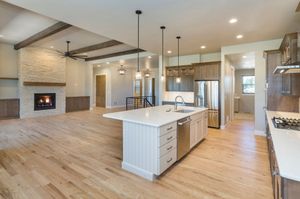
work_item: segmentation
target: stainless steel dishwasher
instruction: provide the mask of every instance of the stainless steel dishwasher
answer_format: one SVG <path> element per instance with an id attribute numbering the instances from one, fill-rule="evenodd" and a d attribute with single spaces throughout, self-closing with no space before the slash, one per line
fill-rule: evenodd
<path id="1" fill-rule="evenodd" d="M 177 121 L 177 160 L 179 160 L 187 154 L 190 150 L 190 124 L 191 120 L 190 117 L 187 117 Z"/>

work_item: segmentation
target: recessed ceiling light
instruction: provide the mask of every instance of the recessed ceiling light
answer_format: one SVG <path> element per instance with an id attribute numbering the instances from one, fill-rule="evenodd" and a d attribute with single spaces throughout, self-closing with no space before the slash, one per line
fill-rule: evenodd
<path id="1" fill-rule="evenodd" d="M 202 47 L 201 45 L 201 49 L 205 49 L 207 47 L 203 45 Z"/>
<path id="2" fill-rule="evenodd" d="M 88 55 L 88 53 L 83 53 L 83 55 Z"/>
<path id="3" fill-rule="evenodd" d="M 244 36 L 240 34 L 235 37 L 238 39 L 242 39 L 243 37 Z"/>
<path id="4" fill-rule="evenodd" d="M 55 46 L 50 46 L 51 49 L 55 48 L 53 47 Z"/>
<path id="5" fill-rule="evenodd" d="M 153 56 L 148 56 L 149 59 L 153 58 L 151 57 Z"/>
<path id="6" fill-rule="evenodd" d="M 229 21 L 229 23 L 233 24 L 237 22 L 238 20 L 235 18 L 231 18 Z"/>
<path id="7" fill-rule="evenodd" d="M 167 53 L 170 54 L 173 52 L 170 50 L 168 50 Z"/>
<path id="8" fill-rule="evenodd" d="M 106 62 L 106 64 L 110 64 L 110 62 Z"/>
<path id="9" fill-rule="evenodd" d="M 4 37 L 4 36 L 0 34 L 0 38 Z"/>
<path id="10" fill-rule="evenodd" d="M 243 57 L 244 59 L 248 57 L 244 55 Z"/>

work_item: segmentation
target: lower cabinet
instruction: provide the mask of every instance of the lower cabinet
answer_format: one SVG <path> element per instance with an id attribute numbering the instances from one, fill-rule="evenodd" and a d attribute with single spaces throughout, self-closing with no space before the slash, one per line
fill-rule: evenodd
<path id="1" fill-rule="evenodd" d="M 190 131 L 190 148 L 192 148 L 207 136 L 208 132 L 208 116 L 207 111 L 203 111 L 205 112 L 198 113 L 191 116 L 191 120 Z"/>

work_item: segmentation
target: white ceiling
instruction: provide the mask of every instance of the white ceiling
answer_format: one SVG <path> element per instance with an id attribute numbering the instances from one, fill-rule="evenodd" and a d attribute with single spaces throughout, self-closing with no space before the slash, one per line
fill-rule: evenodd
<path id="1" fill-rule="evenodd" d="M 0 42 L 15 44 L 22 41 L 48 27 L 58 22 L 57 20 L 54 20 L 24 9 L 15 6 L 2 1 L 0 1 L 0 35 L 4 35 L 0 38 Z M 50 49 L 52 45 L 56 51 L 57 50 L 62 52 L 66 52 L 66 42 L 67 40 L 71 41 L 70 50 L 72 50 L 100 43 L 111 40 L 111 39 L 99 35 L 74 26 L 72 27 L 41 40 L 34 43 L 31 45 Z M 90 57 L 108 54 L 123 51 L 134 49 L 135 48 L 124 44 L 119 45 L 103 49 L 89 52 L 86 54 Z"/>
<path id="2" fill-rule="evenodd" d="M 255 67 L 255 54 L 254 52 L 250 52 L 248 53 L 236 54 L 226 55 L 226 56 L 229 60 L 231 64 L 234 68 L 238 70 L 239 69 L 254 69 Z"/>
<path id="3" fill-rule="evenodd" d="M 109 64 L 108 64 L 105 62 L 101 62 L 94 64 L 94 67 L 105 67 L 109 66 L 110 67 L 114 67 L 119 68 L 121 64 L 122 65 L 126 68 L 136 68 L 137 64 L 137 59 L 135 58 L 131 58 L 133 59 L 121 59 L 117 61 L 109 62 Z M 159 62 L 159 57 L 154 55 L 150 57 L 152 58 L 148 58 L 148 56 L 142 57 L 140 58 L 140 62 L 141 70 L 149 69 L 154 68 L 158 68 Z"/>
<path id="4" fill-rule="evenodd" d="M 6 1 L 53 18 L 72 24 L 95 33 L 109 37 L 123 42 L 136 47 L 136 31 L 137 19 L 134 11 L 140 8 L 143 12 L 141 19 L 141 48 L 145 49 L 151 52 L 160 53 L 161 47 L 161 32 L 159 26 L 164 25 L 167 27 L 166 32 L 166 48 L 176 52 L 176 41 L 175 36 L 182 35 L 181 50 L 182 54 L 189 54 L 199 52 L 201 44 L 208 47 L 201 52 L 213 52 L 220 51 L 221 46 L 232 45 L 243 43 L 265 40 L 280 38 L 286 33 L 299 30 L 300 18 L 300 13 L 295 13 L 299 0 L 210 0 L 190 0 L 186 1 L 180 0 L 116 0 L 112 1 L 104 0 L 91 0 L 87 1 L 77 0 L 45 0 L 41 1 L 31 0 L 4 0 Z M 233 17 L 238 18 L 238 23 L 229 25 L 228 20 Z M 238 40 L 234 37 L 238 34 L 243 34 L 245 38 Z"/>

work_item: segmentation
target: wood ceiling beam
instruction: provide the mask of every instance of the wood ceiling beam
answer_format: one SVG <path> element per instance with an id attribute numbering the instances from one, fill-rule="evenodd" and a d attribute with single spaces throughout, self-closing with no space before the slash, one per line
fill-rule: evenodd
<path id="1" fill-rule="evenodd" d="M 14 49 L 17 50 L 18 50 L 27 46 L 35 42 L 45 38 L 59 32 L 71 27 L 72 25 L 63 22 L 59 22 L 39 32 L 24 40 L 14 45 Z"/>
<path id="2" fill-rule="evenodd" d="M 92 51 L 97 50 L 98 50 L 114 46 L 123 44 L 124 43 L 115 40 L 111 40 L 109 41 L 108 41 L 101 43 L 89 46 L 74 50 L 70 51 L 71 56 L 73 54 L 79 54 Z"/>
<path id="3" fill-rule="evenodd" d="M 300 12 L 300 1 L 296 10 L 296 12 Z"/>
<path id="4" fill-rule="evenodd" d="M 114 57 L 126 55 L 133 54 L 140 52 L 144 52 L 146 50 L 138 49 L 132 49 L 134 50 L 130 50 L 118 52 L 109 54 L 103 55 L 92 57 L 86 58 L 85 61 L 91 61 L 96 60 L 109 58 Z"/>

